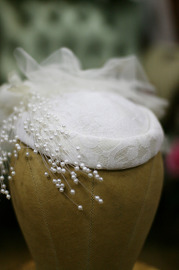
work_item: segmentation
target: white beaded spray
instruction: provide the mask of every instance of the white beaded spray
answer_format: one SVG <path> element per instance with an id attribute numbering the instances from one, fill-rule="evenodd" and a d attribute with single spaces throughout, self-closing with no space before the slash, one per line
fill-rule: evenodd
<path id="1" fill-rule="evenodd" d="M 0 137 L 0 193 L 6 195 L 7 200 L 11 198 L 11 197 L 5 183 L 6 175 L 8 174 L 7 180 L 11 181 L 16 173 L 14 168 L 10 166 L 10 159 L 12 156 L 17 159 L 22 147 L 19 142 L 19 138 L 16 134 L 16 129 L 19 124 L 19 119 L 23 118 L 26 111 L 28 116 L 23 123 L 23 128 L 26 135 L 27 136 L 33 137 L 34 143 L 34 148 L 33 152 L 36 154 L 40 154 L 46 168 L 44 175 L 47 179 L 51 179 L 56 188 L 63 194 L 81 211 L 83 210 L 83 206 L 75 202 L 75 189 L 71 187 L 70 181 L 66 177 L 66 173 L 70 174 L 71 180 L 76 186 L 81 185 L 99 204 L 103 204 L 103 199 L 98 195 L 93 195 L 91 191 L 81 182 L 77 174 L 81 172 L 89 178 L 93 178 L 102 183 L 103 179 L 97 171 L 103 167 L 99 164 L 97 164 L 95 169 L 91 169 L 86 166 L 83 161 L 83 158 L 80 152 L 80 147 L 72 145 L 70 146 L 76 150 L 76 160 L 72 165 L 70 162 L 70 153 L 67 152 L 65 148 L 65 144 L 70 144 L 69 132 L 59 115 L 51 113 L 51 104 L 47 101 L 49 100 L 35 93 L 31 93 L 24 101 L 21 101 L 18 107 L 14 107 L 12 115 L 7 119 L 3 121 L 3 125 L 1 126 Z M 25 156 L 28 160 L 30 157 L 30 153 L 26 145 L 26 152 Z M 52 149 L 55 143 L 55 154 L 51 152 L 51 147 Z M 63 159 L 64 153 L 69 159 Z M 51 124 L 53 121 L 53 127 Z"/>

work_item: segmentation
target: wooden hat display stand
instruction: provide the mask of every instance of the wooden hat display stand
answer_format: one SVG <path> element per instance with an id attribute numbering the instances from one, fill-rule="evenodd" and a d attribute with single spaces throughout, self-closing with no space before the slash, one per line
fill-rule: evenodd
<path id="1" fill-rule="evenodd" d="M 163 180 L 163 166 L 160 153 L 144 164 L 134 168 L 112 171 L 103 169 L 100 173 L 104 180 L 101 184 L 93 179 L 87 179 L 83 173 L 78 174 L 81 182 L 86 184 L 92 194 L 98 194 L 104 199 L 104 204 L 100 205 L 79 185 L 75 195 L 75 200 L 83 203 L 83 211 L 78 211 L 68 198 L 59 192 L 52 183 L 52 179 L 47 179 L 44 175 L 45 166 L 40 155 L 34 153 L 29 149 L 30 156 L 27 158 L 25 154 L 27 150 L 23 149 L 20 153 L 18 160 L 12 163 L 16 172 L 14 179 L 10 182 L 10 186 L 13 203 L 17 218 L 30 251 L 35 262 L 30 262 L 24 266 L 23 270 L 75 270 L 110 270 L 130 270 L 134 268 L 136 270 L 155 269 L 145 265 L 135 264 L 151 226 L 159 203 Z"/>

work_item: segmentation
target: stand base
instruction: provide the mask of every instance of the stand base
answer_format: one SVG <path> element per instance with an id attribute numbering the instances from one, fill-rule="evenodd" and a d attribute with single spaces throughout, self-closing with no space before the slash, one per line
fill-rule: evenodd
<path id="1" fill-rule="evenodd" d="M 159 269 L 148 265 L 140 262 L 136 262 L 135 266 L 134 266 L 133 270 L 159 270 Z M 29 262 L 23 265 L 21 269 L 19 270 L 36 270 L 35 265 L 36 264 L 32 261 Z"/>

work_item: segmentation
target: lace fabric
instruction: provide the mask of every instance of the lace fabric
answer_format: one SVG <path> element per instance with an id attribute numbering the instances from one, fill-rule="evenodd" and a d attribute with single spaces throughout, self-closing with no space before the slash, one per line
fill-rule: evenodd
<path id="1" fill-rule="evenodd" d="M 68 134 L 65 138 L 60 135 L 56 136 L 56 140 L 48 141 L 48 148 L 50 148 L 50 153 L 55 155 L 55 150 L 59 142 L 63 145 L 63 152 L 61 157 L 63 160 L 68 159 L 70 163 L 74 163 L 76 159 L 76 150 L 74 146 L 80 146 L 82 159 L 88 167 L 95 168 L 97 164 L 101 164 L 103 169 L 122 169 L 136 166 L 144 163 L 152 157 L 159 151 L 163 137 L 163 133 L 159 123 L 153 114 L 146 108 L 134 104 L 119 95 L 112 93 L 79 92 L 77 93 L 65 93 L 49 100 L 47 105 L 51 107 L 49 118 L 47 114 L 46 123 L 42 122 L 41 125 L 34 118 L 38 119 L 45 114 L 45 109 L 36 110 L 34 114 L 31 111 L 31 119 L 34 119 L 34 124 L 37 131 L 43 138 L 44 142 L 49 139 L 50 134 L 54 134 L 59 127 L 66 126 L 62 129 Z M 23 122 L 29 118 L 29 114 L 24 113 L 22 118 L 18 121 L 17 134 L 21 141 L 35 149 L 35 141 L 33 137 L 27 137 L 23 127 Z M 45 152 L 43 143 L 38 151 Z M 50 131 L 44 133 L 44 129 Z"/>

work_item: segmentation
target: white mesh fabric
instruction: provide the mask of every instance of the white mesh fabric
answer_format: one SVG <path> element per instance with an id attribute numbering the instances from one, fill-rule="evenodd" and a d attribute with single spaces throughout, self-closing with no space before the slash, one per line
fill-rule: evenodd
<path id="1" fill-rule="evenodd" d="M 142 67 L 135 56 L 131 56 L 123 58 L 117 58 L 109 60 L 101 69 L 81 70 L 79 61 L 69 49 L 63 48 L 55 52 L 40 65 L 25 52 L 21 49 L 16 49 L 15 54 L 18 63 L 22 71 L 30 81 L 35 83 L 38 88 L 38 91 L 48 95 L 52 93 L 59 93 L 70 91 L 88 90 L 93 91 L 115 91 L 121 95 L 137 103 L 145 106 L 154 111 L 159 118 L 164 114 L 164 110 L 167 104 L 165 100 L 157 97 L 154 92 L 154 87 L 149 83 Z"/>

